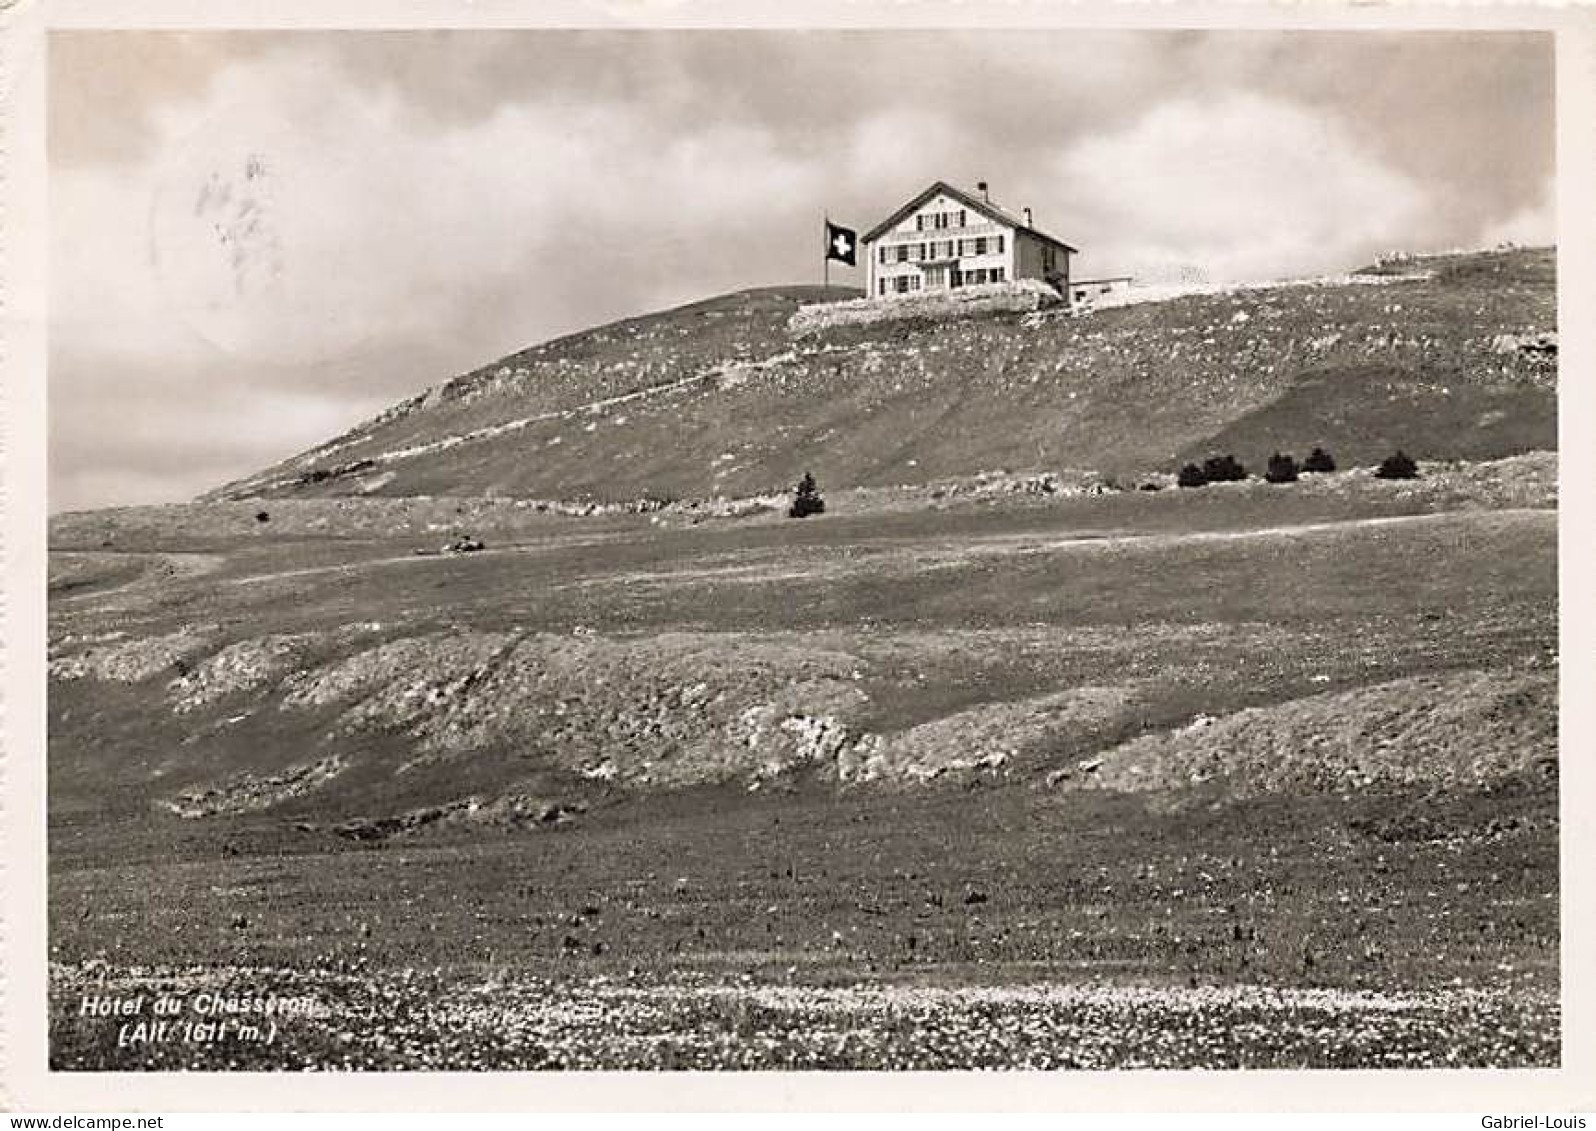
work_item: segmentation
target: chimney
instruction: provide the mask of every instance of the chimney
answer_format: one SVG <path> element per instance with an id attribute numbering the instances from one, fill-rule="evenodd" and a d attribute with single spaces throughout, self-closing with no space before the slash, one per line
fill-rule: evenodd
<path id="1" fill-rule="evenodd" d="M 990 199 L 988 189 L 989 187 L 987 182 L 983 180 L 977 183 L 977 188 L 982 198 L 986 203 L 990 203 Z"/>
<path id="2" fill-rule="evenodd" d="M 1030 228 L 1034 226 L 1032 215 L 1032 211 L 1030 207 L 1026 207 L 1023 209 L 1026 228 Z"/>

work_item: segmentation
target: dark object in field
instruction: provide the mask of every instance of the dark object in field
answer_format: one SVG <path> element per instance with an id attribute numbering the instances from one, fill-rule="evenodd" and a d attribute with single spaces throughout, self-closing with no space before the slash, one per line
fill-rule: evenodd
<path id="1" fill-rule="evenodd" d="M 1183 488 L 1192 488 L 1205 486 L 1208 481 L 1202 468 L 1193 463 L 1187 463 L 1180 470 L 1177 477 L 1177 484 Z"/>
<path id="2" fill-rule="evenodd" d="M 987 903 L 989 898 L 986 893 L 978 890 L 971 890 L 965 896 L 963 901 L 965 905 L 973 905 Z"/>
<path id="3" fill-rule="evenodd" d="M 1221 456 L 1211 456 L 1204 461 L 1202 470 L 1206 481 L 1211 483 L 1247 480 L 1248 474 L 1244 466 L 1230 453 Z"/>
<path id="4" fill-rule="evenodd" d="M 1336 464 L 1332 456 L 1321 447 L 1316 446 L 1301 465 L 1301 472 L 1329 473 L 1336 471 Z"/>
<path id="5" fill-rule="evenodd" d="M 1376 478 L 1387 479 L 1414 479 L 1418 477 L 1418 467 L 1415 461 L 1399 449 L 1382 461 L 1375 473 Z"/>
<path id="6" fill-rule="evenodd" d="M 263 510 L 258 512 L 255 516 L 256 521 L 263 524 L 269 522 L 269 513 Z"/>
<path id="7" fill-rule="evenodd" d="M 1276 452 L 1270 456 L 1267 462 L 1265 477 L 1266 481 L 1276 484 L 1297 482 L 1299 475 L 1299 467 L 1293 456 Z"/>
<path id="8" fill-rule="evenodd" d="M 812 474 L 806 472 L 796 488 L 794 498 L 788 512 L 789 518 L 801 518 L 823 513 L 825 509 L 825 503 L 818 490 L 817 484 Z"/>
<path id="9" fill-rule="evenodd" d="M 462 535 L 455 538 L 443 548 L 445 552 L 454 553 L 463 553 L 479 551 L 485 549 L 485 543 L 476 537 Z"/>
<path id="10" fill-rule="evenodd" d="M 1155 482 L 1145 482 L 1140 484 L 1138 490 L 1146 492 L 1155 492 L 1161 490 L 1161 485 Z"/>

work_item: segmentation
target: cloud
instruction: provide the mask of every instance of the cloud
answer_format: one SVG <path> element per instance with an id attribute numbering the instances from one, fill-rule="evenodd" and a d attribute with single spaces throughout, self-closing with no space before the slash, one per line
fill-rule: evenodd
<path id="1" fill-rule="evenodd" d="M 1514 212 L 1506 217 L 1486 224 L 1475 239 L 1470 242 L 1470 246 L 1491 247 L 1509 243 L 1525 246 L 1551 245 L 1556 239 L 1555 183 L 1547 182 L 1539 202 Z"/>
<path id="2" fill-rule="evenodd" d="M 52 358 L 49 398 L 49 503 L 53 512 L 99 506 L 182 501 L 199 491 L 257 470 L 302 445 L 305 436 L 328 437 L 344 429 L 352 416 L 369 417 L 386 404 L 387 397 L 352 398 L 299 391 L 261 371 L 209 370 L 196 382 L 194 375 L 120 360 L 110 362 L 62 350 Z"/>
<path id="3" fill-rule="evenodd" d="M 1121 269 L 1144 273 L 1170 267 L 1194 268 L 1213 279 L 1234 280 L 1272 277 L 1341 268 L 1375 250 L 1408 245 L 1423 230 L 1426 196 L 1420 184 L 1382 164 L 1334 117 L 1256 95 L 1230 95 L 1213 102 L 1183 99 L 1159 105 L 1125 130 L 1080 143 L 1058 156 L 1058 178 L 1073 187 L 1082 227 L 1108 234 L 1093 260 L 1110 260 Z"/>

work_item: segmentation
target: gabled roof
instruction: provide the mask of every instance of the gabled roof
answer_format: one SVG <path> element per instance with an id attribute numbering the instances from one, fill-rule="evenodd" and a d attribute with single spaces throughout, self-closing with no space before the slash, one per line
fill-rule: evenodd
<path id="1" fill-rule="evenodd" d="M 942 181 L 936 181 L 863 236 L 862 242 L 873 242 L 937 194 L 945 194 L 993 220 L 1034 236 L 1041 240 L 1075 254 L 1078 249 L 1041 231 L 1008 213 L 990 202 Z"/>

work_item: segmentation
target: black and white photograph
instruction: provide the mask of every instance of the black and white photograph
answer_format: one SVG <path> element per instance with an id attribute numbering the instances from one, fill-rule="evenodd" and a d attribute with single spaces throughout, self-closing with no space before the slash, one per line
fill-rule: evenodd
<path id="1" fill-rule="evenodd" d="M 47 639 L 42 642 L 47 1058 L 50 1073 L 812 1071 L 1555 1070 L 1564 1066 L 1564 895 L 1560 787 L 1558 45 L 1545 27 L 1011 27 L 1007 26 L 52 28 L 47 45 Z"/>

